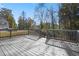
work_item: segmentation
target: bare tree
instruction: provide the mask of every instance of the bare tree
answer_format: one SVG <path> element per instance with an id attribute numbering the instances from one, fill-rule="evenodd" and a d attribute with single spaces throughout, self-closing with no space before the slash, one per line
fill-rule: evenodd
<path id="1" fill-rule="evenodd" d="M 40 20 L 40 25 L 41 25 L 41 21 L 42 22 L 44 22 L 45 18 L 44 20 L 45 16 L 45 4 L 43 3 L 39 3 L 37 7 L 35 9 L 35 16 L 34 17 L 38 20 Z M 41 28 L 39 29 L 42 29 L 42 26 L 39 27 Z"/>

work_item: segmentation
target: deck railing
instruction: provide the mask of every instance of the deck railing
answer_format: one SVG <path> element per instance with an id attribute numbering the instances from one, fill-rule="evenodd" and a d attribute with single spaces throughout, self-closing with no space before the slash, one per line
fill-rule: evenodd
<path id="1" fill-rule="evenodd" d="M 46 42 L 47 42 L 51 39 L 64 40 L 65 41 L 74 42 L 78 42 L 79 40 L 79 31 L 77 30 L 68 30 L 56 29 L 50 29 L 48 30 L 47 31 L 47 38 Z"/>
<path id="2" fill-rule="evenodd" d="M 56 29 L 50 29 L 46 31 L 43 31 L 39 29 L 34 29 L 24 30 L 20 30 L 12 29 L 14 30 L 10 29 L 3 29 L 1 30 L 0 31 L 0 38 L 3 37 L 8 37 L 6 36 L 10 37 L 20 35 L 26 35 L 26 34 L 39 36 L 39 38 L 44 37 L 48 38 L 47 39 L 46 42 L 47 42 L 51 39 L 64 40 L 64 41 L 75 42 L 79 42 L 79 30 L 70 30 Z"/>
<path id="3" fill-rule="evenodd" d="M 24 35 L 28 34 L 28 30 L 23 30 L 11 29 L 0 29 L 0 38 L 7 37 L 17 36 L 20 35 Z"/>
<path id="4" fill-rule="evenodd" d="M 43 31 L 39 29 L 29 29 L 28 33 L 30 34 L 28 35 L 35 35 L 40 37 L 38 38 L 45 37 L 46 36 L 46 32 Z"/>

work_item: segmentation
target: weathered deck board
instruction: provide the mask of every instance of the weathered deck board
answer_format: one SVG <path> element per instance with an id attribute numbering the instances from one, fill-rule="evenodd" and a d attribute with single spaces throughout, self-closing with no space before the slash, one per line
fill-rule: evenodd
<path id="1" fill-rule="evenodd" d="M 27 38 L 27 36 L 16 36 L 18 37 L 7 38 L 4 40 L 5 39 L 1 40 L 0 41 L 0 56 L 54 56 L 58 55 L 59 56 L 63 56 L 61 55 L 65 56 L 69 55 L 67 51 L 65 50 L 67 49 L 63 49 L 55 46 L 46 45 L 45 42 L 46 39 L 44 38 L 40 38 L 39 40 L 35 41 Z M 79 55 L 79 53 L 73 52 L 71 50 L 72 55 Z M 57 44 L 61 46 L 60 42 L 57 43 Z M 56 44 L 56 40 L 55 42 L 54 40 L 54 44 Z M 32 38 L 32 37 L 31 36 L 31 38 Z M 35 39 L 35 38 L 34 37 L 34 39 Z M 78 49 L 77 48 L 77 50 L 78 50 Z"/>
<path id="2" fill-rule="evenodd" d="M 0 48 L 0 56 L 4 56 L 4 54 L 1 47 Z"/>

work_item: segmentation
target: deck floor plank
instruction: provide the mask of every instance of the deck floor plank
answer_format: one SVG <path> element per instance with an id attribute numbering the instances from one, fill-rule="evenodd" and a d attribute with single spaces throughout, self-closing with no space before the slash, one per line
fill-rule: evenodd
<path id="1" fill-rule="evenodd" d="M 0 47 L 0 56 L 5 56 L 4 52 L 3 51 L 1 45 Z"/>
<path id="2" fill-rule="evenodd" d="M 45 42 L 46 39 L 44 38 L 40 38 L 39 40 L 35 41 L 31 39 L 27 38 L 27 36 L 18 36 L 16 37 L 8 38 L 1 40 L 0 41 L 0 56 L 56 56 L 56 55 L 60 56 L 64 55 L 62 56 L 67 56 L 68 54 L 66 50 L 67 49 L 63 49 L 55 46 L 46 45 Z M 72 51 L 70 52 L 74 55 L 79 55 L 79 53 L 73 52 Z M 57 41 L 53 41 L 55 42 L 52 44 L 57 45 Z M 59 40 L 58 45 L 61 46 L 62 46 L 62 43 L 61 45 Z M 31 36 L 30 36 L 31 38 L 33 37 Z M 35 40 L 35 37 L 34 38 Z M 37 39 L 37 38 L 36 37 L 36 39 Z"/>

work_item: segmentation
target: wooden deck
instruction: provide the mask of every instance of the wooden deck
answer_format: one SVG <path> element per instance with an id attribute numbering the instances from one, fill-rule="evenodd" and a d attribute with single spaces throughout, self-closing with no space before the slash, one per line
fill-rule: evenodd
<path id="1" fill-rule="evenodd" d="M 32 40 L 28 38 L 27 39 L 27 35 L 23 36 L 18 36 L 10 38 L 2 39 L 4 38 L 1 39 L 0 37 L 0 56 L 68 56 L 69 54 L 68 55 L 67 50 L 54 46 L 46 45 L 45 42 L 46 39 L 44 38 L 42 38 L 36 41 L 37 40 Z M 70 53 L 74 53 L 71 55 L 79 55 L 79 53 L 74 52 L 70 51 Z M 36 37 L 35 39 L 37 39 Z"/>

